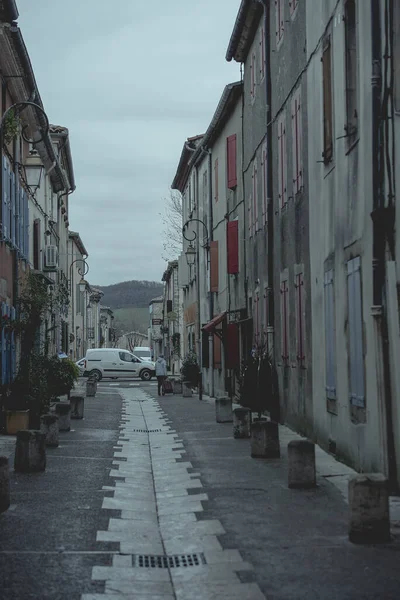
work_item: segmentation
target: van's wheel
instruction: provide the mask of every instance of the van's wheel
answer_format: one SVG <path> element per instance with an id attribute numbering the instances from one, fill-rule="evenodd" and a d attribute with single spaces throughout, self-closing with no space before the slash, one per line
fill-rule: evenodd
<path id="1" fill-rule="evenodd" d="M 89 377 L 90 377 L 96 380 L 96 381 L 100 381 L 102 378 L 102 374 L 99 370 L 95 369 L 89 372 Z"/>
<path id="2" fill-rule="evenodd" d="M 150 381 L 152 377 L 151 371 L 147 369 L 143 369 L 140 373 L 140 376 L 143 381 Z"/>

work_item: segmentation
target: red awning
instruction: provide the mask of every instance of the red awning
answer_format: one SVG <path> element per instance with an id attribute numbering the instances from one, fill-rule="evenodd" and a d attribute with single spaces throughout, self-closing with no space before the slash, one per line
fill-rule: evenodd
<path id="1" fill-rule="evenodd" d="M 226 316 L 226 311 L 224 311 L 224 312 L 214 317 L 213 318 L 210 322 L 205 325 L 202 329 L 207 332 L 212 332 L 216 327 L 216 326 L 220 324 Z"/>

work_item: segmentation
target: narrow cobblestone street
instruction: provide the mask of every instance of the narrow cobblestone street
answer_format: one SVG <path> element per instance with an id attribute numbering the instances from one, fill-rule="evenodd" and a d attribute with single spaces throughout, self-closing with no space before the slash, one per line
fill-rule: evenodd
<path id="1" fill-rule="evenodd" d="M 0 516 L 0 599 L 99 600 L 110 598 L 185 600 L 226 598 L 256 600 L 264 598 L 280 600 L 313 598 L 336 599 L 397 599 L 400 580 L 398 569 L 399 539 L 385 546 L 354 546 L 347 539 L 347 506 L 342 495 L 327 478 L 319 477 L 317 490 L 308 491 L 288 490 L 286 480 L 285 435 L 281 436 L 282 458 L 268 461 L 250 459 L 248 440 L 233 440 L 231 424 L 216 424 L 213 402 L 177 396 L 154 399 L 154 385 L 112 387 L 101 383 L 97 397 L 85 399 L 85 420 L 73 422 L 73 430 L 62 434 L 60 447 L 47 450 L 47 470 L 41 474 L 12 474 L 11 508 Z"/>

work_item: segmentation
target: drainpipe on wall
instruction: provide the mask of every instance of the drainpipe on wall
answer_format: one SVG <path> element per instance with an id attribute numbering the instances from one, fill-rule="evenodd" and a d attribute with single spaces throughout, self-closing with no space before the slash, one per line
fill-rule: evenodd
<path id="1" fill-rule="evenodd" d="M 213 238 L 213 196 L 212 173 L 212 155 L 211 150 L 207 150 L 208 154 L 208 164 L 209 176 L 208 180 L 209 192 L 209 197 L 209 245 Z M 210 375 L 210 397 L 214 397 L 215 385 L 214 378 L 213 355 L 213 350 L 214 346 L 213 341 L 213 335 L 209 335 L 209 359 L 210 369 L 209 367 Z M 209 319 L 213 319 L 213 293 L 210 286 L 209 297 Z M 211 263 L 210 268 L 211 270 Z"/>
<path id="2" fill-rule="evenodd" d="M 394 207 L 391 203 L 386 207 L 384 191 L 386 173 L 383 156 L 385 140 L 384 121 L 389 115 L 382 114 L 382 78 L 381 74 L 382 54 L 380 3 L 375 0 L 371 0 L 372 69 L 372 174 L 373 196 L 373 209 L 371 216 L 373 223 L 373 299 L 375 320 L 376 346 L 378 354 L 380 348 L 384 390 L 384 399 L 386 434 L 387 467 L 390 490 L 393 492 L 398 490 L 396 458 L 393 425 L 392 396 L 390 365 L 390 354 L 387 315 L 386 261 L 386 242 L 393 239 L 393 228 L 395 220 Z M 389 56 L 383 56 L 384 60 L 389 60 Z M 385 1 L 385 12 L 388 5 Z M 386 45 L 388 32 L 386 29 Z M 393 27 L 391 22 L 388 27 Z"/>

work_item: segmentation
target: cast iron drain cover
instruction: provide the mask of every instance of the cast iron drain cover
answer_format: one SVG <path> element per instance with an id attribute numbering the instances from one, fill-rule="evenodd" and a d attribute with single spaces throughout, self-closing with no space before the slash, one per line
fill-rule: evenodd
<path id="1" fill-rule="evenodd" d="M 149 433 L 155 433 L 162 432 L 162 429 L 133 429 L 132 432 Z"/>
<path id="2" fill-rule="evenodd" d="M 200 566 L 206 564 L 206 560 L 203 553 L 198 553 L 196 554 L 174 555 L 169 556 L 161 555 L 135 555 L 133 558 L 133 563 L 135 567 L 160 568 L 170 568 L 185 567 Z"/>

